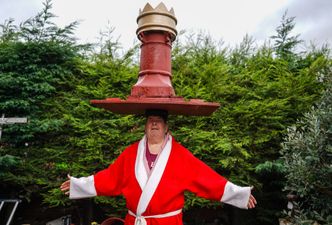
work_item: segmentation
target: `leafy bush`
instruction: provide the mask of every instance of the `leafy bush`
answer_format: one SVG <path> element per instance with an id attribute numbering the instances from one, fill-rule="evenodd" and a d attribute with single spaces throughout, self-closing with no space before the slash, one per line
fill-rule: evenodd
<path id="1" fill-rule="evenodd" d="M 331 168 L 332 162 L 332 85 L 331 72 L 323 79 L 327 83 L 327 87 L 320 101 L 314 106 L 310 112 L 306 113 L 302 119 L 297 122 L 295 126 L 288 128 L 287 136 L 282 145 L 282 152 L 287 179 L 285 189 L 290 192 L 299 196 L 299 207 L 297 217 L 293 218 L 297 225 L 306 220 L 315 220 L 322 224 L 332 224 L 332 218 L 331 216 L 332 212 L 332 182 L 331 184 L 332 172 Z"/>

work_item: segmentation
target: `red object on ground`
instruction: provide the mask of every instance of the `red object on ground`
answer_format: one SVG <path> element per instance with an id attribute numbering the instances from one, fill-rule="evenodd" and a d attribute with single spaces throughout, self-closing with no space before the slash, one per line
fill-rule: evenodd
<path id="1" fill-rule="evenodd" d="M 123 219 L 115 217 L 111 217 L 107 219 L 102 222 L 101 225 L 123 225 L 125 222 Z"/>

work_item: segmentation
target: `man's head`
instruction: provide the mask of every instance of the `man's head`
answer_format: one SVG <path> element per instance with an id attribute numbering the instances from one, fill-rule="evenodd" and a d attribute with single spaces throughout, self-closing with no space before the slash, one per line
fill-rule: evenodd
<path id="1" fill-rule="evenodd" d="M 164 121 L 166 123 L 167 123 L 168 115 L 168 111 L 159 109 L 149 109 L 145 111 L 145 115 L 147 119 L 150 116 L 157 116 L 161 117 Z"/>
<path id="2" fill-rule="evenodd" d="M 146 118 L 145 130 L 148 140 L 153 141 L 153 140 L 157 141 L 162 140 L 164 139 L 165 135 L 168 131 L 168 127 L 167 122 L 168 112 L 164 110 L 159 110 L 153 109 L 151 110 L 147 110 L 145 114 L 147 119 Z"/>

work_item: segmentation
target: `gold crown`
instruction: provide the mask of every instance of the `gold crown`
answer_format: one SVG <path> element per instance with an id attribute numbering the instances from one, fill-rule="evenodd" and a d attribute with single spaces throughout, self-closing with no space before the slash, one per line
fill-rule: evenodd
<path id="1" fill-rule="evenodd" d="M 170 33 L 172 37 L 172 41 L 174 41 L 176 37 L 177 33 L 176 27 L 177 21 L 173 8 L 172 7 L 169 11 L 166 7 L 165 4 L 161 2 L 156 8 L 153 8 L 148 2 L 143 9 L 144 10 L 139 9 L 139 15 L 137 19 L 138 29 L 137 28 L 136 33 L 138 36 L 141 32 L 154 30 L 165 31 L 169 32 Z"/>

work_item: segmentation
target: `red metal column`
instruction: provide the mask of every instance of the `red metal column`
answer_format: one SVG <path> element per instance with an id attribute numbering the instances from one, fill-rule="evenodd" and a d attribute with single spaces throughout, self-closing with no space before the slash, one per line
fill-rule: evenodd
<path id="1" fill-rule="evenodd" d="M 131 92 L 131 96 L 140 97 L 170 97 L 175 95 L 174 89 L 173 89 L 171 81 L 171 51 L 172 45 L 171 37 L 169 33 L 165 31 L 147 31 L 139 33 L 139 38 L 142 43 L 141 47 L 140 64 L 140 70 L 138 80 L 136 84 L 132 88 Z"/>

